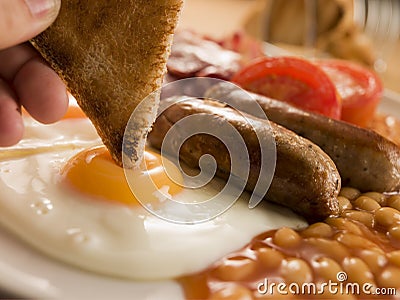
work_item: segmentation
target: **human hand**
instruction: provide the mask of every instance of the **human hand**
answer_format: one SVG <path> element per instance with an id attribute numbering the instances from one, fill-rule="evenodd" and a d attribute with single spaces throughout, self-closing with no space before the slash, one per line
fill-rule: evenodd
<path id="1" fill-rule="evenodd" d="M 23 43 L 45 30 L 55 19 L 61 6 L 61 0 L 0 0 L 0 131 L 0 146 L 10 146 L 17 143 L 22 138 L 24 129 L 21 114 L 21 105 L 37 120 L 43 123 L 51 123 L 60 119 L 66 112 L 68 105 L 68 99 L 65 85 L 58 76 L 47 64 L 36 50 L 29 43 Z"/>

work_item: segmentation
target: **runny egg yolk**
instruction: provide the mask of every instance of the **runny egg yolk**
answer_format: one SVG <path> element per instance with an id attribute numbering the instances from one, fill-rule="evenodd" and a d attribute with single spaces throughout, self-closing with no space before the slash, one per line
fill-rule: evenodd
<path id="1" fill-rule="evenodd" d="M 70 159 L 64 167 L 61 173 L 62 177 L 62 181 L 75 190 L 90 197 L 98 197 L 107 200 L 119 202 L 126 205 L 135 205 L 139 204 L 131 190 L 126 179 L 123 168 L 117 165 L 113 160 L 109 152 L 104 146 L 100 146 L 82 151 Z M 144 156 L 144 170 L 135 170 L 132 175 L 137 177 L 138 188 L 148 190 L 150 194 L 152 189 L 167 189 L 169 195 L 175 195 L 182 190 L 181 185 L 183 181 L 182 177 L 175 165 L 171 163 L 163 165 L 160 154 L 146 150 Z M 150 176 L 154 184 L 154 187 L 140 186 L 144 176 Z M 173 174 L 174 181 L 166 174 Z"/>

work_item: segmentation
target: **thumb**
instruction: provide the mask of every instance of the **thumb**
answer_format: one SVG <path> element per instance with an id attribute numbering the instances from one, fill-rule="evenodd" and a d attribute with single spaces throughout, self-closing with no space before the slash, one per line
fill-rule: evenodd
<path id="1" fill-rule="evenodd" d="M 46 29 L 56 18 L 61 5 L 61 0 L 0 0 L 0 50 L 13 46 L 26 41 L 35 36 Z"/>

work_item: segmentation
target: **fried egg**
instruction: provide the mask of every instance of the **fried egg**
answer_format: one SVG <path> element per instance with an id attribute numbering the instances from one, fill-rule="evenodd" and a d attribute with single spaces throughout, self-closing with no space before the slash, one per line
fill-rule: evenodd
<path id="1" fill-rule="evenodd" d="M 163 220 L 147 211 L 133 196 L 126 182 L 123 170 L 113 162 L 89 120 L 73 113 L 69 117 L 53 125 L 41 125 L 28 116 L 24 117 L 26 132 L 23 140 L 17 146 L 0 150 L 0 223 L 35 248 L 51 257 L 86 270 L 112 276 L 143 280 L 173 278 L 202 270 L 223 256 L 242 247 L 259 233 L 284 226 L 298 228 L 307 225 L 302 219 L 284 208 L 265 203 L 252 210 L 248 208 L 245 195 L 223 214 L 209 221 L 198 224 L 176 224 Z M 149 148 L 145 156 L 153 180 L 158 187 L 168 186 L 168 192 L 183 198 L 207 199 L 220 184 L 217 179 L 200 189 L 186 189 L 169 179 L 160 165 L 160 154 Z M 144 192 L 151 191 L 149 186 L 140 186 Z"/>

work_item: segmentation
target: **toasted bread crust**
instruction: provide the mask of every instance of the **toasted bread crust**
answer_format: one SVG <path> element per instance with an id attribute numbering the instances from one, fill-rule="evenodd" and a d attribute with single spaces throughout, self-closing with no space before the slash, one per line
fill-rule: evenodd
<path id="1" fill-rule="evenodd" d="M 59 16 L 53 25 L 43 33 L 34 38 L 31 42 L 62 78 L 82 109 L 92 121 L 104 143 L 117 163 L 122 165 L 122 144 L 125 128 L 132 112 L 141 101 L 152 92 L 160 88 L 166 68 L 166 62 L 170 49 L 174 32 L 183 0 L 115 0 L 111 2 L 106 0 L 63 0 Z M 155 117 L 158 98 L 154 97 L 144 116 L 134 122 L 136 131 L 130 135 L 136 148 L 130 150 L 131 159 L 134 163 L 139 161 L 143 151 L 145 139 Z"/>

